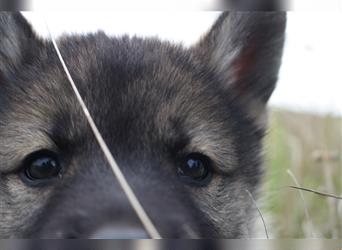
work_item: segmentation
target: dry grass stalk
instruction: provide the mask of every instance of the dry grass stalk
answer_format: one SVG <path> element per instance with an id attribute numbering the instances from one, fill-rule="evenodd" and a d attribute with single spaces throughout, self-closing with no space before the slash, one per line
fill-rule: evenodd
<path id="1" fill-rule="evenodd" d="M 310 229 L 311 234 L 310 232 L 312 238 L 314 238 L 313 228 L 313 224 L 310 218 L 309 212 L 305 201 L 303 193 L 301 189 L 298 189 L 299 193 L 303 203 L 305 216 Z M 293 180 L 298 187 L 300 186 L 295 176 L 289 168 L 287 171 L 287 172 Z"/>

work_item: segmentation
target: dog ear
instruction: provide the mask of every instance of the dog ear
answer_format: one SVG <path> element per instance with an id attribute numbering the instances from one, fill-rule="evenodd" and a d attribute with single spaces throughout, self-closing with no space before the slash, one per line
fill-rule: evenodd
<path id="1" fill-rule="evenodd" d="M 16 73 L 24 63 L 30 60 L 34 57 L 35 52 L 38 45 L 38 39 L 34 33 L 30 25 L 26 20 L 20 13 L 4 12 L 0 12 L 0 77 L 8 77 L 12 74 Z"/>
<path id="2" fill-rule="evenodd" d="M 221 15 L 211 29 L 194 48 L 196 52 L 202 59 L 209 63 L 210 67 L 215 71 L 222 80 L 225 89 L 229 89 L 232 94 L 243 103 L 247 103 L 251 105 L 258 104 L 258 106 L 264 106 L 270 97 L 275 87 L 276 82 L 280 65 L 285 33 L 286 20 L 286 16 L 285 12 L 226 12 Z"/>

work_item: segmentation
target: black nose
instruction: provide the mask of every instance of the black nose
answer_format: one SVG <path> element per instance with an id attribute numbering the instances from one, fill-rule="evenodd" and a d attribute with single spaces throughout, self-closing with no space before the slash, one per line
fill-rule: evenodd
<path id="1" fill-rule="evenodd" d="M 142 228 L 136 226 L 118 225 L 107 225 L 99 228 L 92 234 L 90 236 L 91 239 L 147 239 L 150 237 L 149 236 L 146 231 Z"/>

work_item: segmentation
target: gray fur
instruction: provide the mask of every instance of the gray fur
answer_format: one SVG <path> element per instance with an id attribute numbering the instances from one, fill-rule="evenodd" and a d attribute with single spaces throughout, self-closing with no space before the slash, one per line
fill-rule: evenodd
<path id="1" fill-rule="evenodd" d="M 266 128 L 264 124 L 265 105 L 275 86 L 282 52 L 285 24 L 285 13 L 224 13 L 206 36 L 190 49 L 153 39 L 130 38 L 126 37 L 112 38 L 101 32 L 84 36 L 64 36 L 58 42 L 61 52 L 72 75 L 89 109 L 112 152 L 136 194 L 163 237 L 172 238 L 202 237 L 209 238 L 225 238 L 248 237 L 250 232 L 249 226 L 255 215 L 253 204 L 245 191 L 247 189 L 256 196 L 263 172 L 262 163 L 262 138 Z M 65 238 L 79 238 L 90 237 L 97 228 L 110 224 L 141 226 L 126 198 L 121 191 L 104 158 L 81 111 L 50 41 L 42 41 L 37 37 L 20 14 L 0 13 L 0 237 Z M 40 149 L 47 149 L 56 151 L 65 170 L 64 177 L 45 187 L 29 187 L 21 180 L 22 160 L 29 154 Z M 183 156 L 192 152 L 200 152 L 210 157 L 214 166 L 213 180 L 206 187 L 195 187 L 187 185 L 180 181 L 176 174 L 177 165 Z"/>

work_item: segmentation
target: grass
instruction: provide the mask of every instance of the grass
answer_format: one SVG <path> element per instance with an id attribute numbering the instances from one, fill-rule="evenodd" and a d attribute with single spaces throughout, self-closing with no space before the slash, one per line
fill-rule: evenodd
<path id="1" fill-rule="evenodd" d="M 324 197 L 304 191 L 304 204 L 297 190 L 286 187 L 294 184 L 293 180 L 287 173 L 288 169 L 293 173 L 301 186 L 341 196 L 342 192 L 341 185 L 342 181 L 341 160 L 341 118 L 329 114 L 324 116 L 273 109 L 270 115 L 270 129 L 265 141 L 267 154 L 266 159 L 267 174 L 265 178 L 265 184 L 264 188 L 266 195 L 262 209 L 262 212 L 270 216 L 269 226 L 272 231 L 272 236 L 278 238 L 300 238 L 311 237 L 311 230 L 316 238 L 342 238 L 342 214 L 338 214 L 337 208 L 339 200 Z M 312 226 L 310 226 L 304 212 L 307 206 Z M 316 158 L 321 155 L 327 159 L 321 160 Z M 325 156 L 332 153 L 332 157 Z"/>

